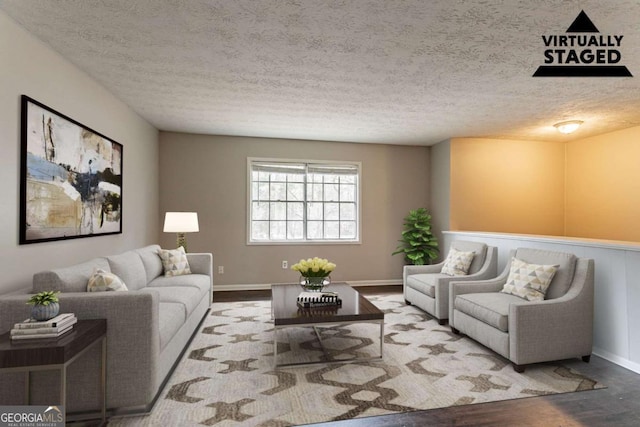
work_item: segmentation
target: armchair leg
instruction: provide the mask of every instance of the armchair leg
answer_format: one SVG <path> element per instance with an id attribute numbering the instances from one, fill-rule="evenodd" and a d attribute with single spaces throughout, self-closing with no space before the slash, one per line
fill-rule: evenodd
<path id="1" fill-rule="evenodd" d="M 413 304 L 409 301 L 405 299 L 405 304 L 407 305 L 411 305 Z"/>
<path id="2" fill-rule="evenodd" d="M 591 355 L 584 355 L 586 356 L 582 356 L 582 358 L 583 362 L 588 363 L 590 362 L 590 359 Z"/>
<path id="3" fill-rule="evenodd" d="M 437 320 L 440 326 L 441 325 L 445 325 L 447 322 L 447 320 L 445 319 L 437 319 Z"/>
<path id="4" fill-rule="evenodd" d="M 459 335 L 460 335 L 460 331 L 452 326 L 451 325 L 451 330 L 454 334 Z"/>
<path id="5" fill-rule="evenodd" d="M 520 373 L 524 373 L 525 369 L 525 365 L 520 365 L 513 363 L 512 364 L 513 368 L 515 372 Z"/>

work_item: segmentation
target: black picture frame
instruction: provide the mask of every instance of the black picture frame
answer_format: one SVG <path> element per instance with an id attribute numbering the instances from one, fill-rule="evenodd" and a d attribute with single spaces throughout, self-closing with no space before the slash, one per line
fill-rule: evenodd
<path id="1" fill-rule="evenodd" d="M 122 234 L 122 219 L 123 147 L 120 143 L 23 94 L 21 100 L 21 155 L 19 244 L 25 244 L 117 234 Z"/>

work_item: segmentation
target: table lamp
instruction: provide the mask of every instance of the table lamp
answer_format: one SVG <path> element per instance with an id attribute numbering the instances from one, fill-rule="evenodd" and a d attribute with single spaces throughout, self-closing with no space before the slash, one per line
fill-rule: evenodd
<path id="1" fill-rule="evenodd" d="M 199 228 L 197 214 L 196 212 L 166 212 L 165 216 L 163 232 L 173 232 L 177 233 L 177 247 L 182 246 L 187 253 L 187 243 L 185 233 L 192 232 L 198 232 Z"/>

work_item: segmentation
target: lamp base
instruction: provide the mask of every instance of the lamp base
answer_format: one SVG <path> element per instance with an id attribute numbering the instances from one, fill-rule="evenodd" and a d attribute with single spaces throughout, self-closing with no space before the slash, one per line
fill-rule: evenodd
<path id="1" fill-rule="evenodd" d="M 177 248 L 178 248 L 182 246 L 184 248 L 185 254 L 187 251 L 187 242 L 185 233 L 177 233 Z"/>

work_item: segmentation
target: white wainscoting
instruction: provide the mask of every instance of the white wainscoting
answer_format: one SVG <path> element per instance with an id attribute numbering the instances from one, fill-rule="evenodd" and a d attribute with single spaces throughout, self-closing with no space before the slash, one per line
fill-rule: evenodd
<path id="1" fill-rule="evenodd" d="M 511 234 L 501 233 L 445 231 L 442 247 L 448 250 L 450 242 L 454 240 L 466 240 L 483 242 L 498 248 L 498 271 L 501 272 L 505 267 L 511 249 L 522 247 L 545 249 L 572 253 L 580 257 L 595 259 L 595 299 L 594 344 L 593 353 L 612 362 L 634 371 L 640 374 L 640 245 L 624 242 L 562 237 Z"/>

